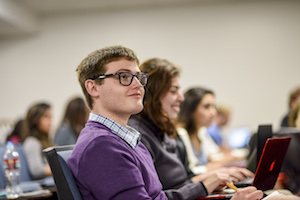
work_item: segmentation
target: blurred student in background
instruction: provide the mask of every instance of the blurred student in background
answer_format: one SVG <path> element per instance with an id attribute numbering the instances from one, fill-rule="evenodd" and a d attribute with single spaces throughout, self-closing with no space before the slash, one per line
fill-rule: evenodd
<path id="1" fill-rule="evenodd" d="M 279 188 L 283 188 L 288 189 L 297 195 L 300 195 L 300 166 L 299 162 L 300 154 L 299 147 L 300 141 L 299 134 L 292 134 L 292 139 L 289 146 L 288 150 L 286 154 L 285 160 L 282 167 L 282 171 L 279 175 L 276 185 Z M 298 131 L 294 129 L 300 129 L 300 87 L 297 87 L 291 91 L 289 97 L 289 111 L 286 115 L 282 120 L 281 125 L 281 131 L 285 132 L 286 131 L 293 131 L 291 132 Z"/>
<path id="2" fill-rule="evenodd" d="M 22 119 L 21 119 L 16 122 L 12 131 L 7 137 L 6 142 L 9 141 L 14 142 L 12 143 L 17 144 L 21 143 L 21 135 L 22 125 L 24 120 Z"/>
<path id="3" fill-rule="evenodd" d="M 157 172 L 164 189 L 169 199 L 195 199 L 198 197 L 205 196 L 215 190 L 223 188 L 225 182 L 235 179 L 242 179 L 253 174 L 244 169 L 223 169 L 217 172 L 202 174 L 196 176 L 189 170 L 185 148 L 181 140 L 176 133 L 175 121 L 180 110 L 180 104 L 185 100 L 182 94 L 178 68 L 172 63 L 166 60 L 157 58 L 153 58 L 142 63 L 140 67 L 141 71 L 147 73 L 149 77 L 148 83 L 145 88 L 146 91 L 144 99 L 144 109 L 140 114 L 132 116 L 129 121 L 129 125 L 138 130 L 142 135 L 141 140 L 149 150 Z M 240 199 L 235 196 L 234 198 Z"/>
<path id="4" fill-rule="evenodd" d="M 207 129 L 211 124 L 216 114 L 215 101 L 215 97 L 214 93 L 210 90 L 204 88 L 198 87 L 194 87 L 186 91 L 184 95 L 185 101 L 181 104 L 180 111 L 178 119 L 178 125 L 177 130 L 179 135 L 183 141 L 185 145 L 187 152 L 189 161 L 189 165 L 192 171 L 197 174 L 222 167 L 224 164 L 228 164 L 230 162 L 237 161 L 238 158 L 231 156 L 230 152 L 224 151 L 217 145 L 207 132 Z"/>
<path id="5" fill-rule="evenodd" d="M 291 142 L 287 153 L 283 168 L 283 172 L 284 171 L 286 176 L 286 180 L 285 184 L 286 188 L 290 190 L 295 194 L 299 196 L 300 194 L 300 162 L 299 164 L 300 158 L 300 147 L 299 149 L 300 141 L 299 134 L 292 136 L 294 141 Z M 300 130 L 300 102 L 298 102 L 295 106 L 291 113 L 289 117 L 289 126 Z"/>
<path id="6" fill-rule="evenodd" d="M 288 120 L 289 125 L 291 129 L 289 130 L 294 131 L 295 131 L 295 133 L 291 135 L 292 139 L 289 145 L 289 147 L 285 157 L 285 161 L 284 162 L 276 184 L 277 189 L 286 189 L 290 190 L 293 194 L 300 195 L 300 150 L 299 146 L 300 142 L 300 137 L 299 133 L 300 129 L 300 101 L 299 103 L 295 105 L 293 110 L 291 110 Z M 299 130 L 294 130 L 294 129 L 298 129 Z"/>
<path id="7" fill-rule="evenodd" d="M 293 110 L 297 103 L 300 102 L 300 87 L 297 87 L 291 91 L 289 97 L 288 105 L 289 109 L 288 113 L 284 116 L 281 122 L 281 127 L 289 127 L 289 123 L 288 120 L 291 110 Z"/>
<path id="8" fill-rule="evenodd" d="M 289 127 L 293 127 L 299 129 L 300 129 L 300 100 L 294 107 L 294 108 L 291 112 L 289 116 L 288 123 L 289 121 Z"/>
<path id="9" fill-rule="evenodd" d="M 228 105 L 222 104 L 218 104 L 216 108 L 216 114 L 214 119 L 210 126 L 207 129 L 208 134 L 209 134 L 217 145 L 221 147 L 222 146 L 224 145 L 224 134 L 222 129 L 227 125 L 230 119 L 231 115 L 231 109 Z"/>
<path id="10" fill-rule="evenodd" d="M 71 99 L 66 108 L 64 116 L 62 122 L 57 131 L 55 135 L 54 142 L 54 144 L 59 146 L 66 145 L 71 145 L 76 143 L 78 137 L 88 118 L 89 110 L 84 101 L 81 97 L 78 97 Z"/>
<path id="11" fill-rule="evenodd" d="M 51 170 L 47 162 L 42 153 L 42 150 L 48 147 L 53 146 L 53 144 L 49 137 L 52 125 L 52 113 L 50 105 L 44 102 L 40 102 L 32 106 L 28 111 L 22 127 L 22 138 L 24 153 L 26 157 L 28 164 L 29 170 L 33 179 L 40 179 L 52 175 Z"/>

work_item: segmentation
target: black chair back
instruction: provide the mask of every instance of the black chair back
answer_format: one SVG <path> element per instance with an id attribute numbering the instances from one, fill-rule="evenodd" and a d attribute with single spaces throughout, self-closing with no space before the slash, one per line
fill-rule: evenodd
<path id="1" fill-rule="evenodd" d="M 67 163 L 67 158 L 71 155 L 74 145 L 70 145 L 66 146 L 60 146 L 50 147 L 43 150 L 43 152 L 45 155 L 51 168 L 56 187 L 56 189 L 58 196 L 60 200 L 82 200 L 82 198 L 72 173 Z"/>

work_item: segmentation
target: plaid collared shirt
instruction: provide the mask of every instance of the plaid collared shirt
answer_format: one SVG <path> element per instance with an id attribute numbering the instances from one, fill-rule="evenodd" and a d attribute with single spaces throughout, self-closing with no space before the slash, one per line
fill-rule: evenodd
<path id="1" fill-rule="evenodd" d="M 95 121 L 100 123 L 109 128 L 114 134 L 118 136 L 126 142 L 134 149 L 138 144 L 141 138 L 141 134 L 136 130 L 128 125 L 125 127 L 114 121 L 101 115 L 96 114 L 94 113 L 90 113 L 89 118 L 90 121 Z"/>

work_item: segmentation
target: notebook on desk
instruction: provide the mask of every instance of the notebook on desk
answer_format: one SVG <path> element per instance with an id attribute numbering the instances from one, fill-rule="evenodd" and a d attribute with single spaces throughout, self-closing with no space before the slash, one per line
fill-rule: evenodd
<path id="1" fill-rule="evenodd" d="M 282 137 L 278 138 L 269 138 L 266 142 L 263 150 L 253 179 L 245 179 L 249 182 L 247 184 L 243 183 L 242 187 L 252 185 L 263 191 L 268 190 L 273 188 L 275 184 L 279 173 L 281 169 L 282 164 L 291 139 L 291 137 Z M 228 199 L 233 196 L 233 194 L 229 194 L 225 192 L 221 192 L 217 194 L 212 194 L 205 197 L 197 198 L 200 199 Z M 240 187 L 239 182 L 235 183 L 236 187 Z"/>

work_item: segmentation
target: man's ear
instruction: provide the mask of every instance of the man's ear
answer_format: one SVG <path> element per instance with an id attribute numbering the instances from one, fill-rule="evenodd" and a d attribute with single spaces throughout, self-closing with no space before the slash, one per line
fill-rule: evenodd
<path id="1" fill-rule="evenodd" d="M 99 96 L 98 89 L 97 85 L 99 85 L 93 80 L 89 79 L 85 81 L 85 87 L 87 91 L 90 95 L 90 96 L 95 97 Z"/>

